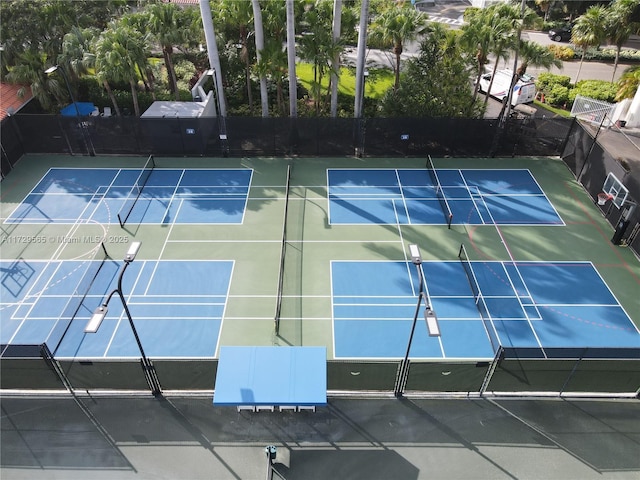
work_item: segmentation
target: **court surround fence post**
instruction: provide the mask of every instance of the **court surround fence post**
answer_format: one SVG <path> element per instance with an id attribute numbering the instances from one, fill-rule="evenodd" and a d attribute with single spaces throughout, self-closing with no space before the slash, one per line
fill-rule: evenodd
<path id="1" fill-rule="evenodd" d="M 487 370 L 486 374 L 484 378 L 479 392 L 480 396 L 483 396 L 487 390 L 493 376 L 496 370 L 504 358 L 505 354 L 504 348 L 501 346 L 499 346 L 493 359 Z"/>
<path id="2" fill-rule="evenodd" d="M 417 322 L 423 298 L 425 302 L 425 319 L 430 336 L 440 336 L 439 328 L 437 325 L 437 317 L 431 307 L 431 302 L 428 294 L 425 288 L 424 272 L 422 270 L 422 258 L 419 249 L 417 245 L 409 245 L 411 260 L 416 267 L 419 279 L 418 297 L 410 334 L 405 355 L 399 366 L 394 389 L 394 395 L 398 398 L 402 397 L 408 380 L 410 365 L 409 356 Z"/>

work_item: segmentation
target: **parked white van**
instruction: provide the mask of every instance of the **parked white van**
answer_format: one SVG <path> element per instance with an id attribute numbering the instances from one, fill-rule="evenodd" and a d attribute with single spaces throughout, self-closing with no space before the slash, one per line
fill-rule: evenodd
<path id="1" fill-rule="evenodd" d="M 536 89 L 533 77 L 525 74 L 515 85 L 512 97 L 512 106 L 534 102 L 536 93 Z M 496 76 L 491 88 L 490 95 L 502 101 L 508 95 L 508 91 L 512 81 L 513 75 L 511 70 L 501 70 L 496 72 Z M 492 73 L 487 73 L 481 76 L 480 83 L 480 92 L 485 93 L 488 91 Z"/>

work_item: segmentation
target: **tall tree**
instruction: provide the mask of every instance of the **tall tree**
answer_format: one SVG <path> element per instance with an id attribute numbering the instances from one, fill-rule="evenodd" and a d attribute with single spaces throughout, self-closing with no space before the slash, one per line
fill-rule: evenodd
<path id="1" fill-rule="evenodd" d="M 87 71 L 92 70 L 97 81 L 105 90 L 110 100 L 116 115 L 120 116 L 121 112 L 119 106 L 108 79 L 108 70 L 105 70 L 106 64 L 104 61 L 96 62 L 98 49 L 103 47 L 98 46 L 102 40 L 101 35 L 96 29 L 84 29 L 82 36 L 89 40 L 89 48 L 83 52 L 82 65 L 83 70 Z"/>
<path id="2" fill-rule="evenodd" d="M 16 64 L 6 76 L 7 80 L 12 83 L 30 85 L 33 97 L 37 99 L 42 106 L 46 109 L 52 108 L 54 104 L 54 96 L 58 104 L 63 104 L 68 103 L 69 99 L 68 92 L 65 85 L 59 75 L 53 76 L 48 76 L 45 72 L 47 65 L 45 65 L 42 55 L 32 50 L 28 50 L 21 53 L 16 59 Z M 21 89 L 18 93 L 23 96 L 26 92 Z"/>
<path id="3" fill-rule="evenodd" d="M 538 67 L 549 69 L 553 66 L 560 68 L 562 67 L 562 61 L 556 58 L 552 51 L 536 42 L 528 41 L 521 41 L 519 50 L 520 62 L 521 62 L 517 69 L 516 73 L 520 78 L 525 74 L 529 66 Z"/>
<path id="4" fill-rule="evenodd" d="M 322 80 L 331 69 L 333 61 L 343 49 L 343 45 L 340 39 L 335 40 L 332 34 L 332 18 L 331 3 L 321 0 L 317 0 L 306 5 L 300 24 L 302 30 L 299 42 L 299 57 L 313 64 L 313 74 L 312 93 L 316 114 L 320 113 L 322 97 Z"/>
<path id="5" fill-rule="evenodd" d="M 370 28 L 370 38 L 372 43 L 382 48 L 391 48 L 395 57 L 395 78 L 394 89 L 398 88 L 400 84 L 400 77 L 401 57 L 405 43 L 416 40 L 422 34 L 426 31 L 428 17 L 408 4 L 403 3 L 395 3 L 374 18 Z"/>
<path id="6" fill-rule="evenodd" d="M 287 49 L 289 83 L 289 114 L 292 118 L 297 117 L 297 81 L 295 57 L 296 57 L 295 44 L 295 21 L 294 0 L 285 0 L 286 10 L 286 27 Z"/>
<path id="7" fill-rule="evenodd" d="M 245 85 L 250 114 L 253 114 L 253 100 L 251 80 L 251 66 L 253 63 L 253 58 L 252 49 L 250 49 L 249 38 L 253 33 L 250 26 L 253 22 L 253 7 L 250 1 L 222 0 L 218 4 L 217 19 L 227 26 L 226 32 L 231 35 L 230 41 L 235 46 L 239 46 L 239 56 L 244 66 Z"/>
<path id="8" fill-rule="evenodd" d="M 418 55 L 407 61 L 406 68 L 403 72 L 401 84 L 397 90 L 390 89 L 380 103 L 385 116 L 436 117 L 462 117 L 481 118 L 484 110 L 482 102 L 474 101 L 469 86 L 468 80 L 471 68 L 463 53 L 463 48 L 455 31 L 448 29 L 440 24 L 433 24 L 430 32 L 421 43 Z"/>
<path id="9" fill-rule="evenodd" d="M 96 44 L 95 68 L 103 74 L 105 79 L 116 82 L 127 82 L 130 86 L 135 114 L 137 116 L 141 115 L 137 92 L 137 88 L 139 77 L 139 65 L 145 65 L 149 54 L 147 40 L 143 34 L 119 22 L 111 22 L 107 28 L 102 33 Z"/>
<path id="10" fill-rule="evenodd" d="M 70 78 L 74 79 L 86 74 L 89 72 L 85 60 L 85 55 L 89 53 L 92 41 L 98 35 L 99 31 L 94 28 L 88 28 L 82 29 L 78 27 L 73 27 L 70 32 L 63 37 L 62 46 L 62 52 L 58 56 L 57 63 L 67 67 L 70 74 Z"/>
<path id="11" fill-rule="evenodd" d="M 367 46 L 369 11 L 370 0 L 361 0 L 361 6 L 358 33 L 357 49 L 356 68 L 356 82 L 354 106 L 354 117 L 358 119 L 362 118 L 364 94 L 364 77 L 366 53 Z"/>
<path id="12" fill-rule="evenodd" d="M 337 115 L 338 93 L 338 87 L 340 67 L 340 56 L 339 52 L 335 52 L 331 61 L 332 63 L 332 68 L 330 80 L 331 96 L 330 112 L 331 116 L 335 118 Z M 332 31 L 332 37 L 336 42 L 340 39 L 342 19 L 342 0 L 334 0 L 333 8 Z"/>
<path id="13" fill-rule="evenodd" d="M 627 41 L 632 33 L 637 32 L 640 28 L 639 23 L 633 21 L 634 12 L 637 11 L 640 5 L 640 0 L 614 0 L 608 9 L 606 25 L 605 26 L 607 39 L 616 47 L 616 52 L 611 82 L 614 82 L 615 76 L 619 61 L 620 52 L 623 46 Z"/>
<path id="14" fill-rule="evenodd" d="M 285 3 L 280 1 L 274 2 L 269 1 L 261 5 L 263 14 L 263 24 L 265 35 L 265 42 L 262 57 L 254 67 L 258 75 L 263 75 L 275 85 L 276 89 L 276 100 L 277 110 L 280 115 L 286 115 L 286 107 L 284 99 L 284 94 L 285 90 L 284 85 L 288 75 L 288 60 L 287 51 L 284 45 L 287 39 L 286 26 L 286 7 Z"/>
<path id="15" fill-rule="evenodd" d="M 548 19 L 549 13 L 555 2 L 555 0 L 535 0 L 535 3 L 538 8 L 544 13 L 544 21 L 545 23 Z"/>
<path id="16" fill-rule="evenodd" d="M 147 26 L 148 30 L 161 47 L 169 81 L 169 89 L 173 93 L 176 100 L 179 100 L 179 94 L 173 56 L 175 46 L 188 43 L 192 32 L 192 27 L 194 23 L 194 17 L 191 15 L 192 9 L 184 9 L 173 3 L 156 3 L 148 6 L 144 11 L 147 16 Z"/>
<path id="17" fill-rule="evenodd" d="M 616 94 L 615 100 L 619 102 L 625 99 L 629 99 L 633 98 L 640 87 L 640 64 L 626 68 L 618 82 L 618 90 Z"/>
<path id="18" fill-rule="evenodd" d="M 523 26 L 532 24 L 535 19 L 535 13 L 529 9 L 525 9 L 524 13 L 519 6 L 515 4 L 504 4 L 501 3 L 493 5 L 486 9 L 486 20 L 492 30 L 490 46 L 490 51 L 495 58 L 492 76 L 487 92 L 491 91 L 492 86 L 498 67 L 500 59 L 507 59 L 512 51 L 518 54 L 519 43 L 520 39 L 520 33 Z M 485 105 L 487 104 L 489 95 L 485 96 Z"/>
<path id="19" fill-rule="evenodd" d="M 484 10 L 475 8 L 469 8 L 464 12 L 465 23 L 461 28 L 462 32 L 460 42 L 462 47 L 473 56 L 475 63 L 475 75 L 476 77 L 473 98 L 475 100 L 477 96 L 480 83 L 480 79 L 484 72 L 485 65 L 488 63 L 488 57 L 493 35 L 491 25 L 482 18 Z"/>
<path id="20" fill-rule="evenodd" d="M 581 59 L 575 81 L 578 81 L 585 56 L 588 48 L 593 47 L 599 47 L 606 37 L 607 12 L 606 8 L 600 5 L 590 7 L 583 15 L 578 18 L 572 30 L 572 42 L 582 49 Z"/>
<path id="21" fill-rule="evenodd" d="M 257 63 L 261 63 L 262 54 L 264 47 L 264 31 L 262 19 L 262 13 L 259 0 L 251 0 L 253 12 L 256 50 L 256 55 Z M 259 74 L 262 117 L 268 117 L 269 113 L 267 82 L 267 78 L 263 71 Z"/>

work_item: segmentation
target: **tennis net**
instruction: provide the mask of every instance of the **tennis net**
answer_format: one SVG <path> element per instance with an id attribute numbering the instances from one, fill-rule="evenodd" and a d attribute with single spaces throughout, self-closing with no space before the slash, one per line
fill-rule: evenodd
<path id="1" fill-rule="evenodd" d="M 449 229 L 450 229 L 452 224 L 453 214 L 451 210 L 447 200 L 443 193 L 443 189 L 436 170 L 432 161 L 430 154 L 427 158 L 427 162 L 426 167 L 433 183 L 436 189 L 436 195 L 440 203 L 443 212 L 445 216 L 445 220 Z"/>
<path id="2" fill-rule="evenodd" d="M 117 215 L 121 227 L 123 227 L 128 219 L 144 188 L 152 172 L 156 165 L 155 164 L 153 155 L 150 155 L 140 174 L 134 183 L 122 207 Z"/>
<path id="3" fill-rule="evenodd" d="M 276 334 L 279 334 L 280 320 L 282 305 L 282 299 L 284 280 L 284 272 L 286 248 L 287 222 L 289 202 L 290 183 L 291 175 L 291 166 L 289 165 L 287 169 L 287 175 L 285 193 L 285 200 L 284 215 L 282 235 L 281 246 L 280 264 L 277 294 L 277 299 L 275 317 L 275 328 Z"/>
<path id="4" fill-rule="evenodd" d="M 477 278 L 466 250 L 463 243 L 461 244 L 458 256 L 466 275 L 471 289 L 473 293 L 475 304 L 479 312 L 494 352 L 499 348 L 500 344 L 497 333 L 493 324 L 477 279 Z"/>
<path id="5" fill-rule="evenodd" d="M 47 344 L 55 355 L 71 324 L 78 314 L 83 306 L 85 301 L 96 281 L 103 269 L 107 260 L 110 258 L 103 242 L 98 247 L 93 257 L 85 262 L 87 264 L 80 280 L 73 292 L 70 296 L 58 321 L 52 330 L 47 340 Z M 87 311 L 90 313 L 95 305 L 87 307 Z"/>

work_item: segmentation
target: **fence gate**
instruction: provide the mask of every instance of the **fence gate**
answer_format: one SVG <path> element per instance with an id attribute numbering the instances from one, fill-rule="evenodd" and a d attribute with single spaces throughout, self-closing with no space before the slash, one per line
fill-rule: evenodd
<path id="1" fill-rule="evenodd" d="M 613 112 L 615 105 L 610 103 L 579 95 L 577 95 L 571 110 L 571 116 L 587 122 L 608 127 L 612 125 Z"/>

